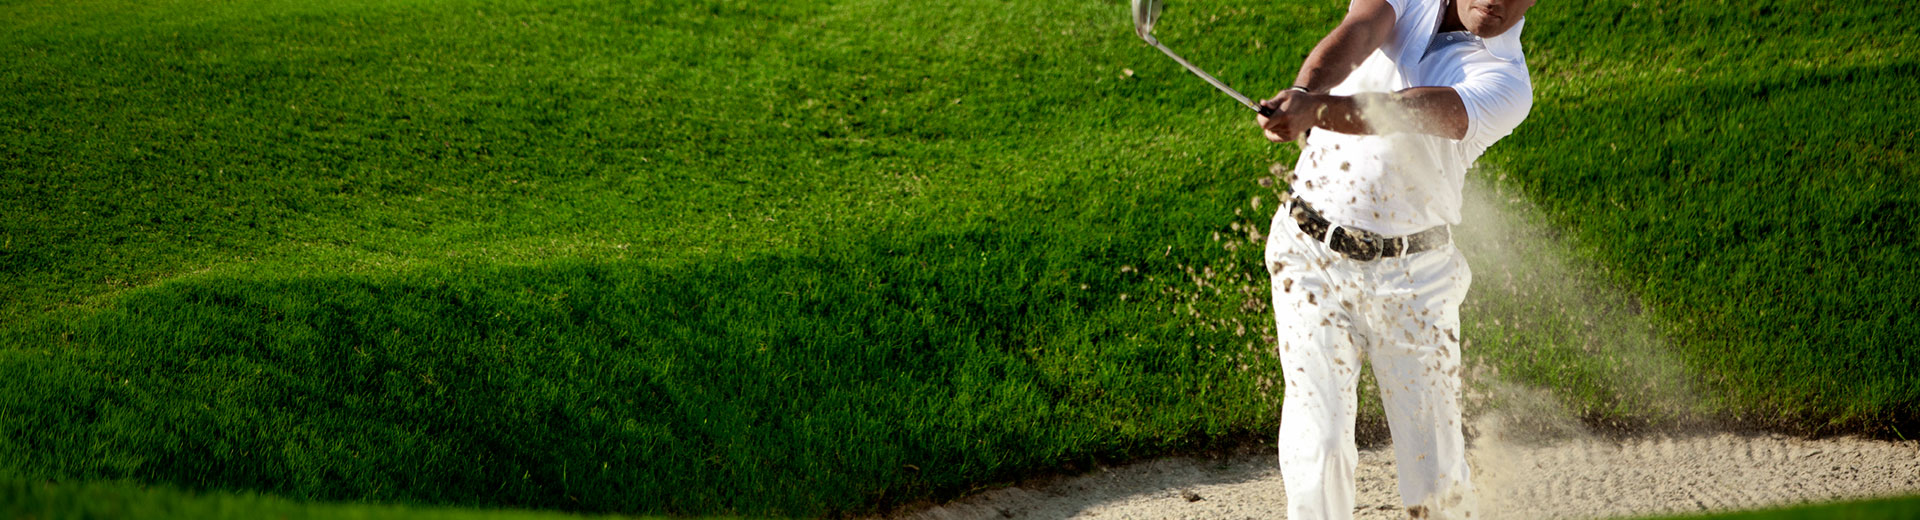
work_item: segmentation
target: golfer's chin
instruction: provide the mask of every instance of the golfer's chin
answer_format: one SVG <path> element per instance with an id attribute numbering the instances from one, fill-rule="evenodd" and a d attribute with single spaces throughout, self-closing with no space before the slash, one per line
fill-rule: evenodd
<path id="1" fill-rule="evenodd" d="M 1504 20 L 1497 20 L 1491 17 L 1483 16 L 1466 24 L 1471 33 L 1481 38 L 1486 39 L 1494 38 L 1503 34 L 1512 28 L 1513 23 L 1508 23 Z"/>

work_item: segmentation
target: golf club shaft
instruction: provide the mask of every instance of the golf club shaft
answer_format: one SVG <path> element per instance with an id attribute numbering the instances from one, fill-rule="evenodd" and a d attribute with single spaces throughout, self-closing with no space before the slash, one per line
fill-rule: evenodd
<path id="1" fill-rule="evenodd" d="M 1238 101 L 1248 108 L 1253 110 L 1263 115 L 1270 115 L 1268 109 L 1253 102 L 1248 98 L 1184 59 L 1165 46 L 1154 40 L 1149 40 L 1150 43 L 1190 71 Z"/>

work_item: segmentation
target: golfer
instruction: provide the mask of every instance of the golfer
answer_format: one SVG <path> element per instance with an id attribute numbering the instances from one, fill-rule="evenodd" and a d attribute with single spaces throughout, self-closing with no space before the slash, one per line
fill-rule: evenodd
<path id="1" fill-rule="evenodd" d="M 1519 40 L 1524 15 L 1534 0 L 1352 0 L 1346 17 L 1307 55 L 1292 88 L 1262 103 L 1276 111 L 1257 120 L 1271 142 L 1300 141 L 1301 153 L 1291 184 L 1292 198 L 1274 218 L 1265 254 L 1270 272 L 1285 385 L 1279 456 L 1291 520 L 1351 518 L 1354 508 L 1356 387 L 1362 355 L 1371 361 L 1380 388 L 1397 458 L 1400 498 L 1412 518 L 1470 518 L 1475 504 L 1462 431 L 1459 308 L 1471 280 L 1470 268 L 1451 242 L 1450 226 L 1459 223 L 1465 173 L 1481 153 L 1520 124 L 1532 105 L 1530 80 Z"/>

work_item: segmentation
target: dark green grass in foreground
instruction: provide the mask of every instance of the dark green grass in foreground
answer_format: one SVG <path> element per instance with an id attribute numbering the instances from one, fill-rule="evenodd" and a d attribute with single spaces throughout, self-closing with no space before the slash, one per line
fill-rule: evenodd
<path id="1" fill-rule="evenodd" d="M 613 516 L 580 516 L 549 512 L 413 507 L 384 505 L 303 503 L 251 493 L 217 493 L 198 495 L 167 488 L 157 488 L 128 483 L 56 484 L 0 479 L 0 518 L 27 520 L 90 520 L 95 519 L 190 520 L 261 519 L 266 518 L 290 520 L 315 519 L 343 519 L 369 520 L 392 519 L 425 520 L 560 520 L 598 518 L 613 520 Z"/>
<path id="2" fill-rule="evenodd" d="M 1901 520 L 1920 518 L 1920 497 L 1902 497 L 1854 501 L 1830 504 L 1806 505 L 1763 511 L 1663 517 L 1658 517 L 1664 520 L 1696 519 L 1701 520 Z"/>
<path id="3" fill-rule="evenodd" d="M 1187 331 L 1171 327 L 1125 328 L 1160 312 L 1083 292 L 1079 283 L 1127 283 L 1054 265 L 1097 263 L 1070 244 L 1050 244 L 984 231 L 891 246 L 699 266 L 671 271 L 587 264 L 418 272 L 390 277 L 304 277 L 287 281 L 216 280 L 169 284 L 126 297 L 118 306 L 37 336 L 61 338 L 47 348 L 17 348 L 4 354 L 8 459 L 25 473 L 73 479 L 130 478 L 194 488 L 247 488 L 303 496 L 612 511 L 813 513 L 919 496 L 1095 456 L 1189 445 L 1251 431 L 1273 400 L 1235 370 L 1253 351 L 1190 345 Z M 1029 249 L 1055 252 L 1044 256 L 1012 255 Z M 976 254 L 936 255 L 949 248 Z"/>
<path id="4" fill-rule="evenodd" d="M 1273 368 L 1253 347 L 1267 318 L 1242 306 L 1256 251 L 1225 251 L 1208 236 L 1235 221 L 1264 225 L 1273 204 L 1251 180 L 1291 153 L 1260 141 L 1245 114 L 1132 37 L 1121 3 L 472 2 L 447 0 L 396 5 L 341 3 L 8 3 L 0 13 L 20 28 L 1 37 L 0 154 L 0 474 L 61 481 L 126 480 L 198 490 L 245 490 L 308 499 L 685 514 L 850 512 L 955 492 L 1066 463 L 1159 453 L 1272 430 L 1276 395 L 1258 390 Z M 1786 4 L 1645 6 L 1607 2 L 1540 7 L 1528 28 L 1538 101 L 1529 122 L 1484 160 L 1568 229 L 1573 243 L 1631 289 L 1718 411 L 1866 427 L 1915 416 L 1914 297 L 1911 172 L 1914 50 L 1910 6 L 1786 9 Z M 1158 33 L 1245 90 L 1283 86 L 1314 36 L 1338 20 L 1339 4 L 1177 3 Z M 1490 320 L 1505 302 L 1477 302 L 1467 317 L 1468 355 L 1604 416 L 1633 416 L 1601 341 L 1580 343 Z"/>

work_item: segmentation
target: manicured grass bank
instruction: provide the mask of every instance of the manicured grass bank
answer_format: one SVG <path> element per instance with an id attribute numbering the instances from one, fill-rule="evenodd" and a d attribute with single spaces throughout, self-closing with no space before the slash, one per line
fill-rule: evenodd
<path id="1" fill-rule="evenodd" d="M 1259 264 L 1231 262 L 1212 237 L 1255 192 L 1271 151 L 1202 109 L 1165 113 L 1188 79 L 1128 80 L 1134 49 L 1111 37 L 1113 6 L 956 4 L 904 9 L 880 1 L 831 4 L 428 2 L 410 6 L 258 3 L 211 9 L 165 3 L 138 16 L 93 18 L 89 6 L 13 5 L 32 29 L 9 35 L 20 56 L 7 92 L 7 176 L 10 299 L 0 366 L 0 470 L 59 481 L 128 479 L 195 490 L 251 490 L 296 498 L 678 514 L 809 514 L 865 510 L 1103 457 L 1132 457 L 1268 431 L 1277 399 L 1248 374 L 1273 372 L 1257 345 L 1259 321 L 1229 327 L 1212 307 L 1240 307 L 1242 293 L 1183 304 Z"/>
<path id="2" fill-rule="evenodd" d="M 624 517 L 604 516 L 585 516 L 519 510 L 410 507 L 385 505 L 304 503 L 252 493 L 226 493 L 196 494 L 123 482 L 72 484 L 53 484 L 20 480 L 0 480 L 0 518 L 41 520 L 141 519 L 146 520 L 211 520 L 272 518 L 289 520 L 322 519 L 382 520 L 388 519 L 429 520 L 559 520 L 597 518 L 611 520 Z"/>
<path id="3" fill-rule="evenodd" d="M 785 513 L 807 515 L 954 490 L 1034 468 L 1196 444 L 1251 431 L 1273 400 L 1239 372 L 1239 363 L 1264 364 L 1249 347 L 1192 344 L 1187 330 L 1163 324 L 1136 330 L 1124 324 L 1164 322 L 1163 311 L 1080 289 L 1079 283 L 1144 287 L 1106 273 L 1082 273 L 1063 266 L 1096 263 L 1075 247 L 984 231 L 919 242 L 663 270 L 589 264 L 419 272 L 389 277 L 303 277 L 280 281 L 216 279 L 167 285 L 130 295 L 113 308 L 30 334 L 51 344 L 8 349 L 0 384 L 8 424 L 7 461 L 24 473 L 73 479 L 130 478 L 185 487 L 255 489 L 298 496 L 613 511 Z M 950 247 L 974 254 L 937 255 Z M 1049 250 L 1044 257 L 1011 252 Z"/>
<path id="4" fill-rule="evenodd" d="M 1716 409 L 1748 420 L 1805 426 L 1827 425 L 1893 434 L 1888 425 L 1920 426 L 1920 327 L 1912 310 L 1920 307 L 1920 262 L 1915 261 L 1920 189 L 1913 179 L 1917 108 L 1910 93 L 1920 86 L 1920 37 L 1886 24 L 1920 16 L 1910 4 L 1838 5 L 1767 2 L 1732 5 L 1598 2 L 1575 9 L 1544 8 L 1529 25 L 1532 70 L 1542 94 L 1526 127 L 1491 153 L 1487 163 L 1510 178 L 1585 255 L 1610 268 L 1612 279 L 1636 293 L 1680 358 L 1699 373 Z"/>
<path id="5" fill-rule="evenodd" d="M 1256 250 L 1233 225 L 1265 225 L 1274 196 L 1253 181 L 1292 153 L 1259 140 L 1245 114 L 1134 39 L 1119 2 L 438 2 L 8 3 L 0 11 L 19 28 L 0 36 L 0 300 L 0 473 L 66 482 L 116 480 L 313 499 L 671 514 L 812 514 L 869 510 L 1099 458 L 1143 456 L 1271 431 L 1277 419 Z M 1786 4 L 1637 6 L 1603 2 L 1540 8 L 1528 27 L 1539 100 L 1529 123 L 1485 159 L 1499 186 L 1526 193 L 1584 255 L 1637 295 L 1665 349 L 1696 375 L 1713 410 L 1866 427 L 1915 416 L 1914 297 L 1911 172 L 1913 53 L 1909 6 L 1787 9 Z M 1254 92 L 1283 86 L 1315 35 L 1338 20 L 1341 5 L 1189 2 L 1173 5 L 1157 34 L 1215 72 Z M 1486 318 L 1517 302 L 1480 301 L 1468 317 L 1469 355 L 1601 416 L 1632 416 L 1615 363 L 1575 316 L 1546 328 Z"/>
<path id="6" fill-rule="evenodd" d="M 1900 520 L 1920 517 L 1920 497 L 1898 497 L 1827 504 L 1797 506 L 1772 510 L 1702 515 L 1660 517 L 1667 520 L 1693 519 L 1706 520 Z"/>

